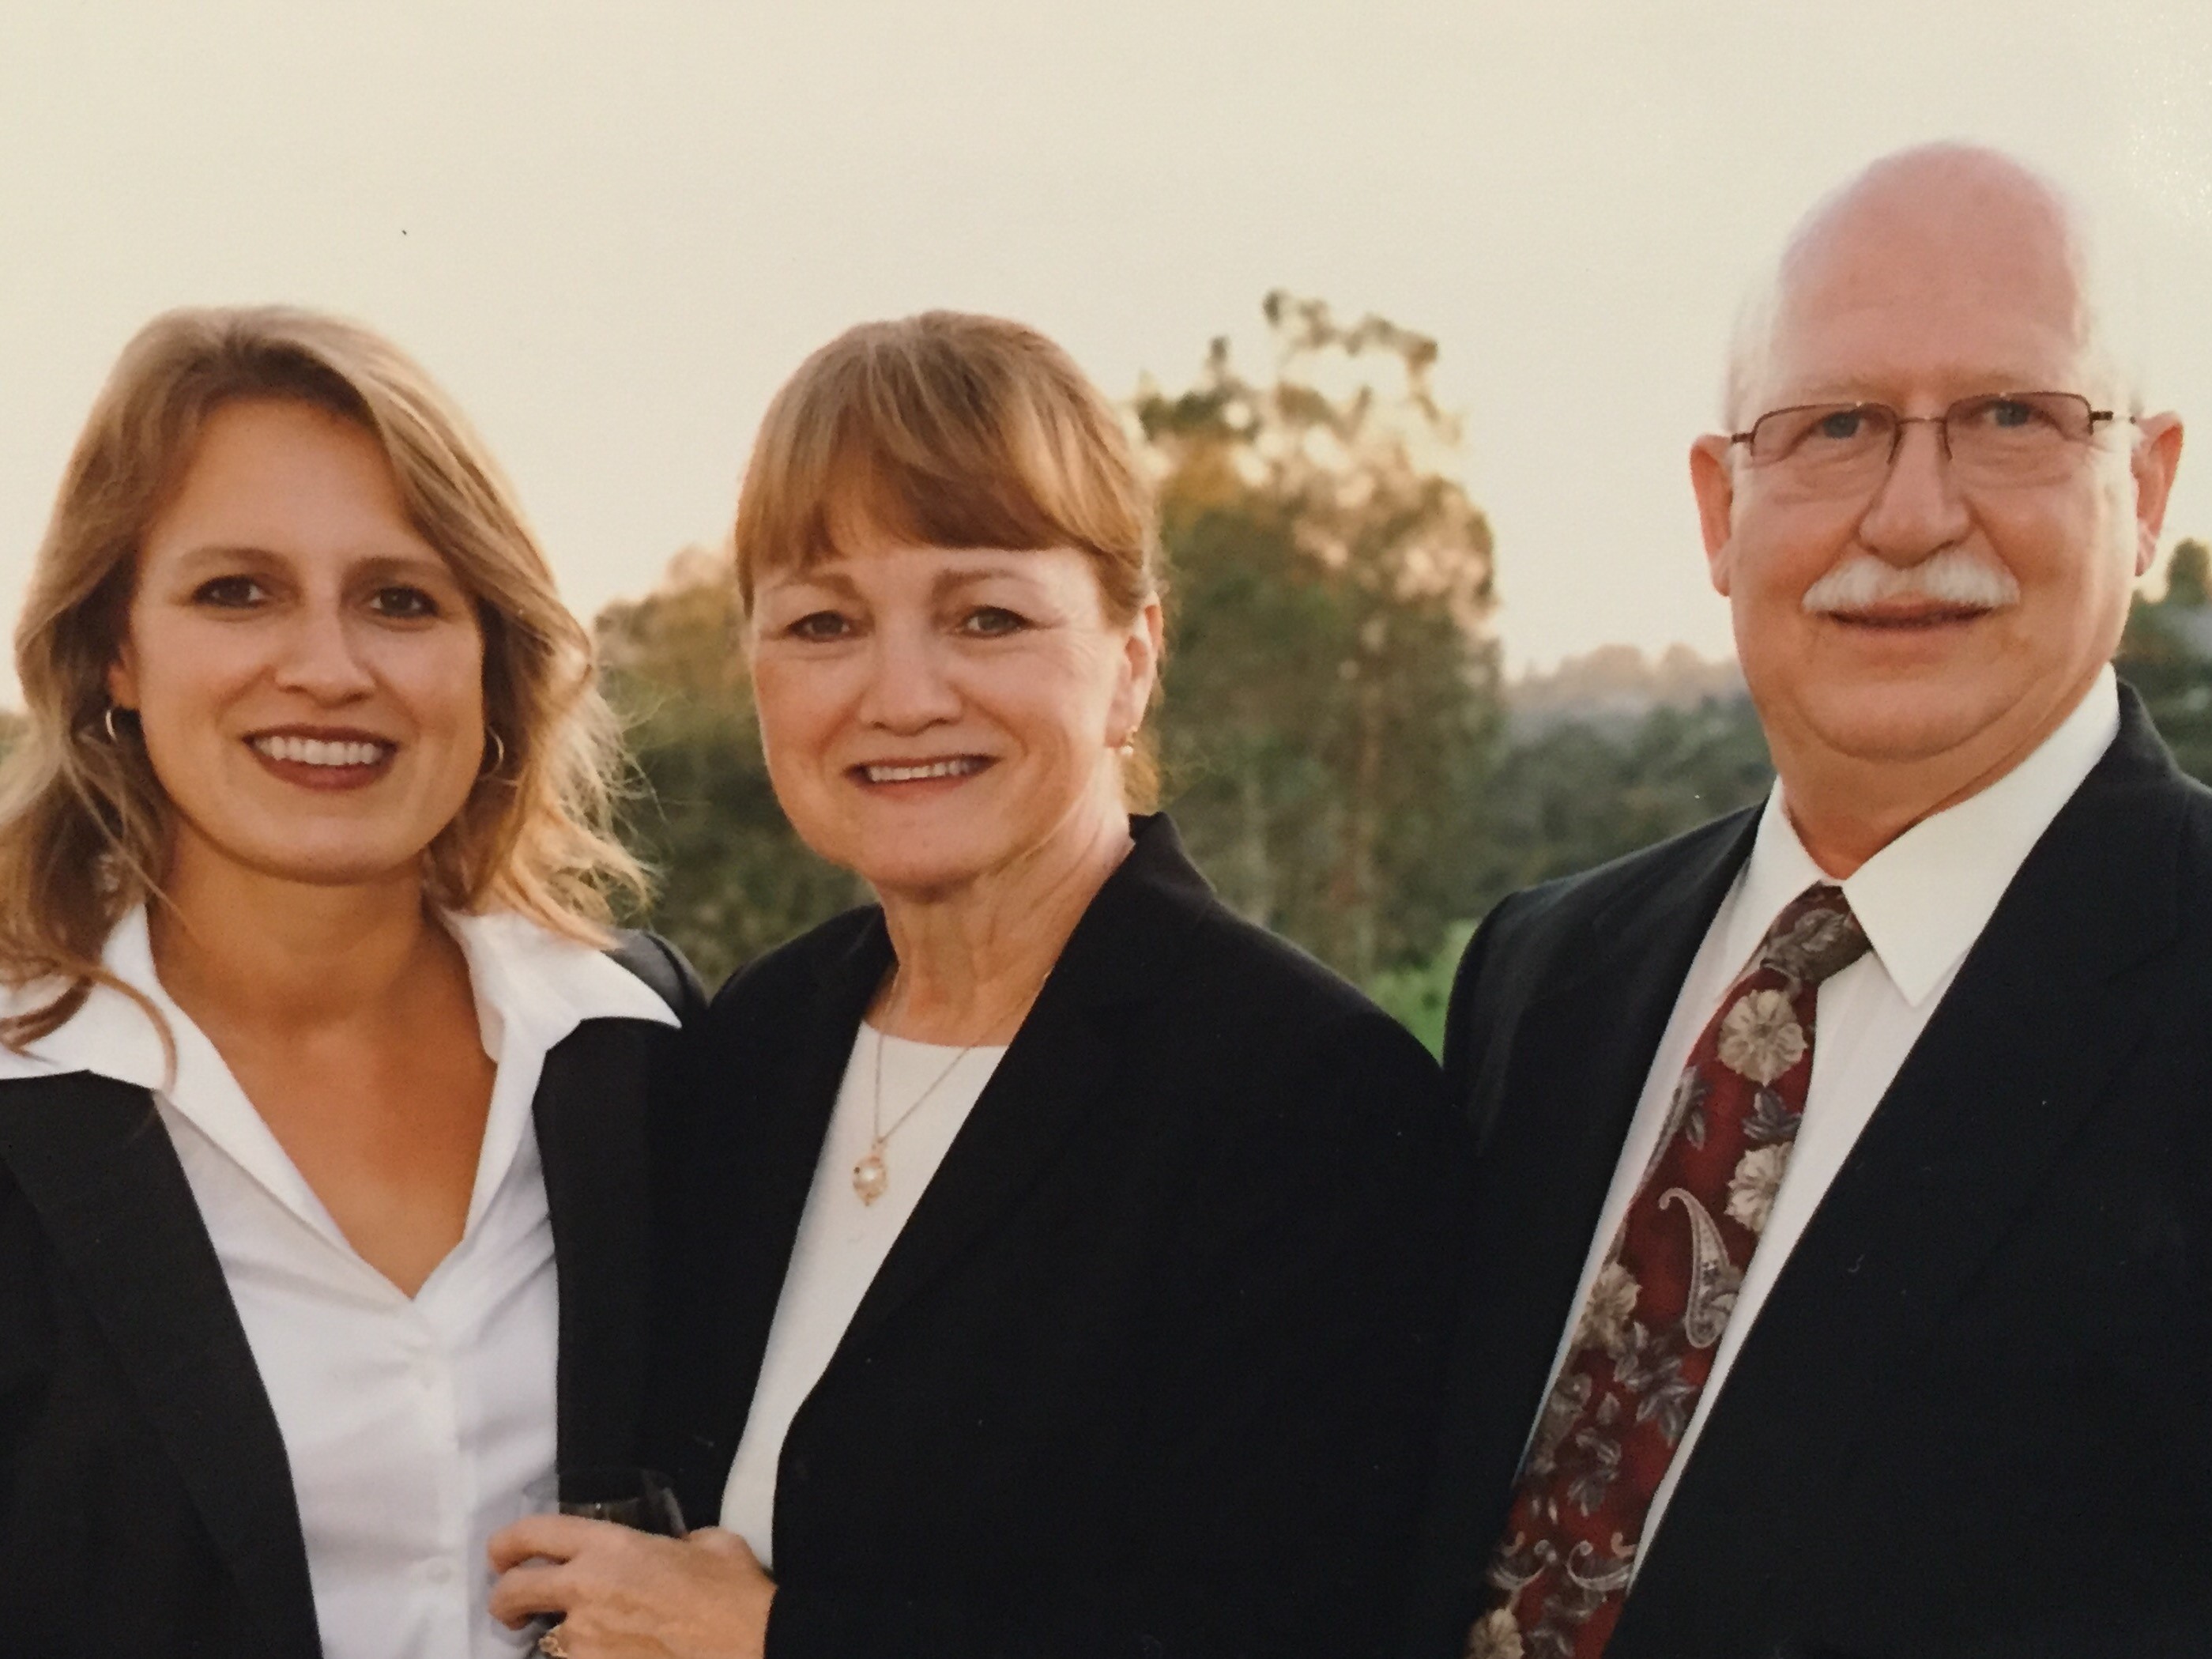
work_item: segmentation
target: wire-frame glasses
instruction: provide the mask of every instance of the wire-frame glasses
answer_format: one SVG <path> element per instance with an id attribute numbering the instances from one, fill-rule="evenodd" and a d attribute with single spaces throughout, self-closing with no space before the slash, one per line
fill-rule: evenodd
<path id="1" fill-rule="evenodd" d="M 2066 392 L 1988 393 L 1960 398 L 1940 416 L 1907 416 L 1887 404 L 1872 402 L 1820 404 L 1784 408 L 1763 414 L 1748 430 L 1731 434 L 1731 443 L 1746 445 L 1752 465 L 1772 469 L 1811 493 L 1840 495 L 1875 488 L 1892 466 L 1908 425 L 1936 425 L 1944 456 L 1960 483 L 1969 485 L 2012 485 L 2043 482 L 2061 474 L 2101 423 L 2115 420 L 2115 410 L 2095 409 L 2087 398 Z"/>

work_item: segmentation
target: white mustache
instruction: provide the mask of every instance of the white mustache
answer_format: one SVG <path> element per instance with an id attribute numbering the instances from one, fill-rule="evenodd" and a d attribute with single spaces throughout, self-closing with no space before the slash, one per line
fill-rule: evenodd
<path id="1" fill-rule="evenodd" d="M 1803 595 L 1801 606 L 1808 613 L 1849 613 L 1866 611 L 1888 601 L 1917 599 L 1948 606 L 1993 611 L 2019 602 L 2020 586 L 2008 569 L 1986 556 L 1950 546 L 1913 565 L 1899 568 L 1864 552 L 1854 552 L 1818 580 Z"/>

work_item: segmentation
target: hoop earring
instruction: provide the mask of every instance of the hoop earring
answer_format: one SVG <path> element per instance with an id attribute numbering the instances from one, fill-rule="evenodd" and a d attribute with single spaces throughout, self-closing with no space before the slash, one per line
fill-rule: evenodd
<path id="1" fill-rule="evenodd" d="M 116 706 L 111 703 L 103 710 L 102 725 L 111 745 L 120 746 L 121 741 L 116 725 Z"/>
<path id="2" fill-rule="evenodd" d="M 504 766 L 507 752 L 503 739 L 495 729 L 488 728 L 486 734 L 495 752 L 489 764 L 480 769 L 480 776 L 495 776 Z"/>

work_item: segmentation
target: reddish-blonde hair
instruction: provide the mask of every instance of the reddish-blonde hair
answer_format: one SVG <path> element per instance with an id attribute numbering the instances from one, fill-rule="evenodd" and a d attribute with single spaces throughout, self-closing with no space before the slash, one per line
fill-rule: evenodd
<path id="1" fill-rule="evenodd" d="M 561 933 L 594 943 L 605 939 L 608 884 L 641 891 L 641 873 L 609 831 L 619 731 L 596 688 L 590 637 L 559 600 L 549 565 L 487 451 L 422 369 L 387 341 L 360 325 L 301 309 L 260 307 L 178 310 L 156 318 L 127 344 L 94 407 L 69 463 L 15 632 L 26 723 L 0 770 L 0 985 L 54 985 L 54 998 L 0 1023 L 0 1042 L 20 1048 L 64 1024 L 94 983 L 113 983 L 100 963 L 106 936 L 128 908 L 156 893 L 168 835 L 168 800 L 125 720 L 112 740 L 106 676 L 122 640 L 142 538 L 188 465 L 204 423 L 223 404 L 252 398 L 300 400 L 354 422 L 380 445 L 417 532 L 446 557 L 477 604 L 484 634 L 484 716 L 500 757 L 425 854 L 426 893 L 447 909 L 512 908 Z"/>
<path id="2" fill-rule="evenodd" d="M 1008 550 L 1069 547 L 1089 556 L 1107 617 L 1127 623 L 1163 587 L 1153 500 L 1117 412 L 1061 348 L 1032 328 L 1003 319 L 943 310 L 853 327 L 811 355 L 771 400 L 744 473 L 733 532 L 739 609 L 749 616 L 761 574 L 860 551 L 887 538 L 921 545 Z M 1158 786 L 1148 737 L 1141 737 L 1124 770 L 1124 788 L 1133 805 L 1151 806 Z"/>

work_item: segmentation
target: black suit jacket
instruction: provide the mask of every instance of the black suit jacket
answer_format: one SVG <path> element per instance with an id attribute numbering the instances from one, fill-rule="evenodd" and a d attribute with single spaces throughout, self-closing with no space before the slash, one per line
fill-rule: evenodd
<path id="1" fill-rule="evenodd" d="M 1348 986 L 1218 903 L 1162 818 L 1139 821 L 1134 850 L 1101 890 L 870 1289 L 781 1447 L 774 1525 L 773 1659 L 1370 1653 L 1387 1649 L 1433 1428 L 1452 1271 L 1445 1233 L 1454 1144 L 1432 1061 L 1412 1038 Z M 698 1118 L 676 1156 L 690 1197 L 674 1207 L 659 1425 L 694 1523 L 716 1516 L 830 1116 L 863 1012 L 893 961 L 880 911 L 847 915 L 756 963 L 723 990 L 704 1022 Z"/>
<path id="2" fill-rule="evenodd" d="M 2204 1654 L 2212 1641 L 2212 794 L 2177 773 L 2133 694 L 2125 694 L 2120 735 L 2028 857 L 1801 1238 L 1745 1342 L 1644 1561 L 1607 1656 Z M 1436 1504 L 1419 1557 L 1413 1653 L 1458 1655 L 1593 1231 L 1650 1063 L 1692 957 L 1752 843 L 1756 814 L 1743 812 L 1585 876 L 1531 890 L 1501 905 L 1472 943 L 1455 990 L 1447 1052 L 1452 1090 L 1479 1133 L 1475 1269 L 1457 1351 Z"/>
<path id="3" fill-rule="evenodd" d="M 78 1072 L 0 1084 L 0 1653 L 56 1659 L 204 1656 L 206 1659 L 318 1659 L 321 1649 L 286 1451 L 216 1256 L 169 1138 L 145 1090 Z M 676 1034 L 650 1021 L 588 1020 L 548 1053 L 533 1107 L 560 1276 L 557 1446 L 564 1465 L 632 1462 L 643 1361 L 649 1230 L 648 1102 L 665 1092 Z M 615 953 L 684 1014 L 703 1000 L 683 960 L 657 941 L 631 935 Z"/>

